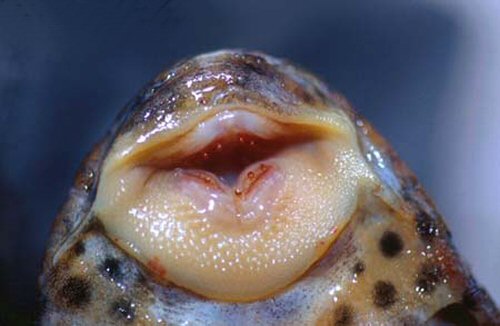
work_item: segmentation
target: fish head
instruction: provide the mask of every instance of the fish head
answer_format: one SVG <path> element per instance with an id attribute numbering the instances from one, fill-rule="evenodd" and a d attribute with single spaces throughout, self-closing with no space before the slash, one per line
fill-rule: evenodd
<path id="1" fill-rule="evenodd" d="M 379 324 L 398 323 L 414 324 L 465 321 L 484 323 L 498 320 L 498 311 L 486 292 L 479 287 L 451 244 L 451 236 L 435 207 L 414 176 L 385 141 L 366 120 L 356 113 L 342 96 L 332 92 L 313 75 L 287 62 L 259 53 L 232 50 L 205 54 L 183 62 L 160 74 L 124 109 L 104 139 L 84 161 L 68 199 L 56 220 L 49 243 L 40 282 L 45 304 L 42 321 L 46 323 L 89 324 L 132 323 L 140 324 L 229 325 Z"/>

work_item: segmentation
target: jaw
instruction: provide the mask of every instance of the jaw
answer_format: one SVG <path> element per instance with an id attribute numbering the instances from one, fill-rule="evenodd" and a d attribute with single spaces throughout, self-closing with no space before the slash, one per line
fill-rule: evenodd
<path id="1" fill-rule="evenodd" d="M 302 275 L 331 245 L 354 211 L 360 187 L 369 183 L 373 177 L 360 155 L 353 134 L 332 126 L 313 121 L 299 123 L 278 121 L 267 116 L 239 109 L 221 111 L 202 121 L 182 136 L 172 137 L 167 134 L 151 142 L 136 143 L 128 146 L 125 151 L 115 147 L 115 153 L 127 153 L 105 162 L 97 197 L 93 209 L 113 239 L 123 248 L 132 247 L 131 254 L 147 266 L 155 265 L 151 273 L 161 281 L 170 281 L 204 296 L 228 301 L 246 301 L 259 299 L 282 289 Z"/>

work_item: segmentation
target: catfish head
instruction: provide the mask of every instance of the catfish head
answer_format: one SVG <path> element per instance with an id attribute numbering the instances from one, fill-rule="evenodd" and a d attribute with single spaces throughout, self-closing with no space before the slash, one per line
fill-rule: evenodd
<path id="1" fill-rule="evenodd" d="M 500 315 L 487 293 L 479 287 L 451 243 L 451 235 L 432 202 L 414 176 L 385 141 L 340 95 L 329 91 L 325 85 L 309 73 L 268 55 L 239 51 L 222 51 L 194 57 L 160 74 L 124 109 L 106 136 L 86 158 L 64 205 L 54 224 L 40 281 L 44 301 L 43 324 L 68 324 L 262 325 L 498 324 Z"/>

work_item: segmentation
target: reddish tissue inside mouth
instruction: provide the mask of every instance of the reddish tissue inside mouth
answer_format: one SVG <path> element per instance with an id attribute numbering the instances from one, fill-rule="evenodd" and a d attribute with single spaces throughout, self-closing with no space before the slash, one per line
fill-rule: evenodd
<path id="1" fill-rule="evenodd" d="M 214 141 L 204 148 L 193 154 L 188 155 L 176 160 L 169 159 L 151 163 L 151 165 L 159 167 L 164 170 L 182 169 L 184 174 L 189 177 L 198 178 L 208 186 L 223 188 L 231 187 L 238 195 L 239 188 L 251 189 L 251 184 L 258 182 L 260 178 L 272 170 L 272 164 L 266 161 L 276 156 L 283 151 L 290 149 L 294 146 L 308 141 L 308 137 L 304 136 L 284 135 L 271 139 L 266 139 L 250 134 L 238 133 L 219 138 Z"/>

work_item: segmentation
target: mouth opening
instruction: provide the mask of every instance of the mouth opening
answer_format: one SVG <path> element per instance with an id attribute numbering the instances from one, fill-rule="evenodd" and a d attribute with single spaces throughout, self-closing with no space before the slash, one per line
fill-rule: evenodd
<path id="1" fill-rule="evenodd" d="M 176 170 L 183 173 L 187 176 L 198 179 L 208 186 L 218 188 L 224 191 L 232 190 L 237 194 L 243 194 L 247 193 L 276 168 L 272 161 L 272 157 L 277 157 L 281 153 L 290 149 L 294 146 L 312 141 L 311 137 L 304 135 L 282 134 L 270 139 L 265 139 L 250 133 L 236 133 L 229 135 L 222 135 L 200 150 L 175 160 L 169 159 L 152 162 L 151 165 L 164 170 Z"/>
<path id="2" fill-rule="evenodd" d="M 277 165 L 274 159 L 286 152 L 298 147 L 307 149 L 307 145 L 313 143 L 317 138 L 317 131 L 309 130 L 305 131 L 297 126 L 284 124 L 244 111 L 225 111 L 202 123 L 175 144 L 177 150 L 165 155 L 153 155 L 144 165 L 165 171 L 174 171 L 183 177 L 203 184 L 209 188 L 227 193 L 232 192 L 237 196 L 244 197 L 249 194 L 278 169 Z"/>

